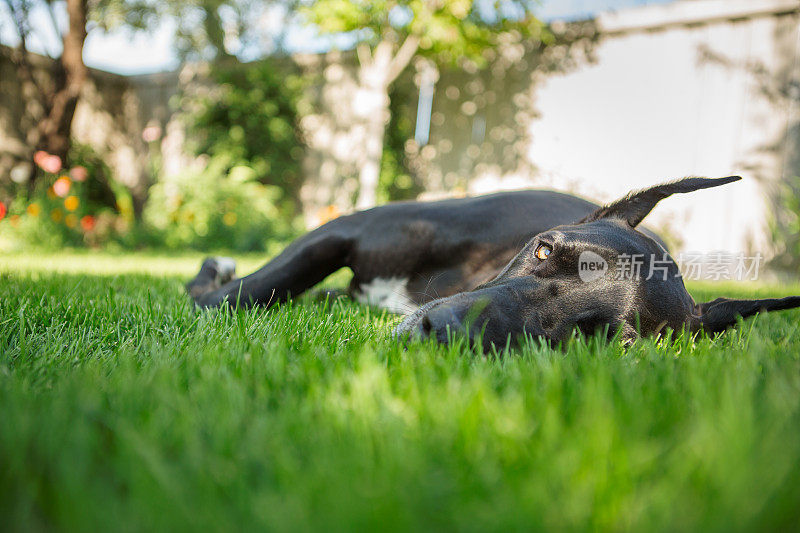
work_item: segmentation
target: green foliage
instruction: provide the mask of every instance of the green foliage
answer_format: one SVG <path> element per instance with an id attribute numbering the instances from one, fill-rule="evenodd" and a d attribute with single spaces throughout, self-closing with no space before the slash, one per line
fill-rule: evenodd
<path id="1" fill-rule="evenodd" d="M 180 57 L 195 60 L 216 60 L 245 52 L 247 47 L 265 38 L 263 30 L 258 24 L 266 6 L 277 2 L 257 0 L 97 0 L 90 3 L 89 15 L 94 25 L 107 31 L 122 27 L 134 31 L 151 31 L 166 19 L 174 22 L 176 51 Z M 294 0 L 279 0 L 290 6 Z M 232 43 L 236 43 L 236 49 L 227 49 Z"/>
<path id="2" fill-rule="evenodd" d="M 281 211 L 282 190 L 275 186 L 265 185 L 257 181 L 258 175 L 251 167 L 236 164 L 226 155 L 216 155 L 200 168 L 188 169 L 179 175 L 160 181 L 150 189 L 150 196 L 144 212 L 145 227 L 151 244 L 177 249 L 189 248 L 207 250 L 224 248 L 241 251 L 267 249 L 271 245 L 282 242 L 292 235 L 291 218 Z"/>
<path id="3" fill-rule="evenodd" d="M 196 153 L 208 157 L 200 167 L 188 169 L 178 176 L 161 178 L 151 189 L 144 214 L 144 238 L 149 244 L 176 249 L 188 248 L 199 249 L 266 250 L 294 234 L 293 221 L 296 209 L 296 193 L 301 181 L 300 162 L 303 152 L 298 133 L 296 103 L 302 87 L 299 78 L 283 72 L 271 62 L 241 63 L 231 61 L 212 64 L 209 77 L 210 87 L 185 97 L 182 106 L 186 111 L 190 141 Z"/>
<path id="4" fill-rule="evenodd" d="M 472 0 L 444 0 L 433 2 L 426 0 L 379 1 L 359 0 L 316 0 L 304 6 L 301 11 L 311 23 L 315 25 L 324 33 L 332 34 L 353 32 L 366 43 L 374 44 L 381 40 L 402 41 L 408 36 L 415 36 L 419 38 L 420 53 L 452 62 L 465 57 L 483 63 L 483 50 L 497 44 L 497 37 L 507 31 L 524 32 L 528 38 L 547 39 L 547 35 L 541 22 L 532 15 L 538 4 L 536 0 L 509 0 L 498 3 Z"/>
<path id="5" fill-rule="evenodd" d="M 404 349 L 388 336 L 398 318 L 344 302 L 331 305 L 298 303 L 267 310 L 197 314 L 182 291 L 189 272 L 176 277 L 172 259 L 125 256 L 63 255 L 0 257 L 0 465 L 0 519 L 8 530 L 155 530 L 472 530 L 476 531 L 631 530 L 790 530 L 800 521 L 800 311 L 765 315 L 719 337 L 644 339 L 629 348 L 596 339 L 574 339 L 558 351 L 532 342 L 501 357 L 484 357 L 460 345 L 445 347 L 420 342 Z M 731 296 L 760 297 L 791 292 L 790 289 L 733 289 Z M 121 275 L 94 267 L 114 263 L 149 273 Z M 699 291 L 701 300 L 712 299 L 720 289 Z"/>
<path id="6" fill-rule="evenodd" d="M 198 110 L 189 117 L 190 135 L 195 143 L 197 153 L 209 155 L 219 161 L 228 161 L 228 171 L 235 167 L 245 166 L 251 169 L 255 180 L 265 184 L 276 186 L 282 191 L 281 200 L 294 200 L 301 180 L 300 163 L 303 153 L 297 122 L 296 104 L 302 89 L 301 77 L 284 72 L 272 62 L 264 61 L 249 64 L 231 63 L 213 65 L 210 76 L 215 87 L 190 105 Z"/>
<path id="7" fill-rule="evenodd" d="M 33 195 L 20 194 L 10 207 L 6 220 L 0 222 L 6 229 L 4 240 L 46 247 L 117 244 L 127 247 L 145 245 L 175 249 L 190 248 L 199 249 L 268 250 L 295 234 L 296 190 L 299 186 L 302 150 L 296 125 L 295 101 L 300 90 L 297 77 L 282 75 L 270 64 L 264 62 L 250 65 L 217 65 L 212 71 L 213 90 L 201 97 L 184 101 L 186 110 L 196 109 L 197 113 L 189 117 L 197 152 L 206 155 L 207 167 L 186 169 L 180 176 L 160 178 L 149 190 L 142 223 L 135 222 L 131 195 L 112 179 L 110 170 L 90 148 L 76 144 L 70 158 L 88 171 L 89 178 L 82 182 L 70 182 L 70 191 L 61 196 L 54 194 L 52 186 L 61 173 L 45 173 Z M 68 210 L 64 204 L 66 194 L 77 197 L 77 208 Z"/>
<path id="8" fill-rule="evenodd" d="M 774 218 L 770 222 L 773 241 L 777 244 L 778 253 L 771 265 L 780 269 L 795 272 L 800 268 L 800 176 L 795 176 L 787 179 L 785 183 L 781 184 L 778 195 Z"/>
<path id="9" fill-rule="evenodd" d="M 107 32 L 122 27 L 126 27 L 132 30 L 146 30 L 154 28 L 166 13 L 164 9 L 167 2 L 153 2 L 149 0 L 96 0 L 89 3 L 90 7 L 88 14 L 93 24 Z"/>

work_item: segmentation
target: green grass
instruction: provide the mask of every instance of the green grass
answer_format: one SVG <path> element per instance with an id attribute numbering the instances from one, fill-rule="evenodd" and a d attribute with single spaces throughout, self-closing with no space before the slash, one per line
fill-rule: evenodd
<path id="1" fill-rule="evenodd" d="M 574 339 L 561 351 L 532 343 L 501 357 L 478 356 L 464 348 L 416 344 L 402 350 L 387 335 L 399 318 L 340 301 L 330 306 L 304 301 L 269 311 L 195 314 L 182 292 L 182 284 L 199 265 L 199 256 L 167 257 L 73 253 L 49 256 L 6 256 L 0 260 L 0 523 L 4 530 L 309 530 L 549 530 L 556 529 L 783 530 L 800 525 L 800 312 L 759 316 L 718 338 L 641 340 L 629 348 L 595 339 Z M 800 293 L 800 287 L 757 287 L 725 286 L 728 295 L 754 296 Z M 696 297 L 712 298 L 721 288 L 693 287 Z M 248 256 L 244 270 L 261 262 Z"/>

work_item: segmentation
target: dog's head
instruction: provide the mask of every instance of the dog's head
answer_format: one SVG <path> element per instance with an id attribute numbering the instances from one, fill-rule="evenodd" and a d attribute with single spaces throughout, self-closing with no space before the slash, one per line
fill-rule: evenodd
<path id="1" fill-rule="evenodd" d="M 432 301 L 406 317 L 395 331 L 398 336 L 411 335 L 447 343 L 450 335 L 467 335 L 472 341 L 479 333 L 486 348 L 492 345 L 500 347 L 522 335 L 532 335 L 556 342 L 566 339 L 576 328 L 588 335 L 603 330 L 609 335 L 619 334 L 627 341 L 639 335 L 653 335 L 665 329 L 717 332 L 735 324 L 738 316 L 746 317 L 761 311 L 781 310 L 800 306 L 800 297 L 758 300 L 730 300 L 722 298 L 697 305 L 685 288 L 678 266 L 662 246 L 636 228 L 659 201 L 675 193 L 684 193 L 739 181 L 739 176 L 718 179 L 689 178 L 633 193 L 596 211 L 573 225 L 558 226 L 534 237 L 495 279 L 471 291 Z"/>

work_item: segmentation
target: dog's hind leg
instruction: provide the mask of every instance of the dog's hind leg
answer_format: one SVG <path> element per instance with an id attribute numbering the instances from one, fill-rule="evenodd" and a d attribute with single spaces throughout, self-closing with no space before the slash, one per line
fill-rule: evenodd
<path id="1" fill-rule="evenodd" d="M 219 276 L 218 260 L 205 261 L 197 277 L 186 287 L 196 304 L 201 307 L 217 307 L 227 300 L 231 306 L 269 305 L 286 300 L 291 296 L 297 296 L 318 283 L 330 274 L 346 265 L 353 240 L 340 233 L 333 231 L 326 225 L 294 241 L 280 254 L 256 272 L 239 279 L 232 279 L 215 287 L 213 280 Z"/>

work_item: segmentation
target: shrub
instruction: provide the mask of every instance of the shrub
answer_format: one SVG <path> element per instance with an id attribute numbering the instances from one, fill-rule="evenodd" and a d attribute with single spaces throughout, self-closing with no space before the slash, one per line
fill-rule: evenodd
<path id="1" fill-rule="evenodd" d="M 290 218 L 280 207 L 281 191 L 278 187 L 258 183 L 258 173 L 250 167 L 232 164 L 230 156 L 218 155 L 199 161 L 208 163 L 202 168 L 192 168 L 176 176 L 164 179 L 151 188 L 149 200 L 144 211 L 145 228 L 151 232 L 152 243 L 170 248 L 192 248 L 206 250 L 225 248 L 240 251 L 270 250 L 270 243 L 282 243 L 293 234 Z"/>
<path id="2" fill-rule="evenodd" d="M 301 177 L 300 164 L 303 152 L 297 121 L 296 104 L 303 86 L 301 78 L 286 72 L 269 60 L 244 64 L 236 62 L 213 64 L 209 74 L 212 88 L 187 97 L 185 109 L 193 109 L 188 118 L 189 133 L 196 153 L 211 156 L 220 164 L 227 160 L 229 170 L 239 166 L 249 167 L 253 179 L 264 184 L 278 186 L 283 199 L 293 199 L 300 184 Z"/>
<path id="3" fill-rule="evenodd" d="M 778 269 L 796 273 L 800 265 L 800 176 L 792 176 L 780 185 L 778 192 L 775 213 L 773 218 L 770 222 L 773 240 L 777 246 L 776 255 L 770 265 Z"/>

